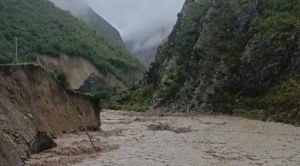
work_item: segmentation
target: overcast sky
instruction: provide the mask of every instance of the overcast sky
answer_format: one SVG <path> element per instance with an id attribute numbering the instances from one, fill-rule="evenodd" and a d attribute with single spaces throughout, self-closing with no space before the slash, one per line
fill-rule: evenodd
<path id="1" fill-rule="evenodd" d="M 86 0 L 95 11 L 97 12 L 117 29 L 119 30 L 124 41 L 144 41 L 144 47 L 149 47 L 149 46 L 157 44 L 166 38 L 170 32 L 177 19 L 177 13 L 180 11 L 185 0 Z"/>

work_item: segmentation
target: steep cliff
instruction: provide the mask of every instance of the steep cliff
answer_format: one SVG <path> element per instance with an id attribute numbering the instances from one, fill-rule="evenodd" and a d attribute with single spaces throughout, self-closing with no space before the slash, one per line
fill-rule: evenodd
<path id="1" fill-rule="evenodd" d="M 13 66 L 5 65 L 1 65 L 0 68 L 0 151 L 0 165 L 5 166 L 22 166 L 24 160 L 29 157 L 31 153 L 36 153 L 49 148 L 56 146 L 52 138 L 64 132 L 69 132 L 82 130 L 84 125 L 93 127 L 100 124 L 98 103 L 89 97 L 78 94 L 64 89 L 62 85 L 56 81 L 45 71 L 40 66 L 30 65 L 17 65 Z M 82 119 L 83 123 L 80 123 Z"/>
<path id="2" fill-rule="evenodd" d="M 299 78 L 300 70 L 299 66 L 300 48 L 300 5 L 298 0 L 223 0 L 187 0 L 181 12 L 178 16 L 178 20 L 167 42 L 159 48 L 156 59 L 143 81 L 143 85 L 153 88 L 153 94 L 151 98 L 151 109 L 170 111 L 178 111 L 217 112 L 242 114 L 249 117 L 263 119 L 269 119 L 296 124 L 300 122 L 299 102 L 300 97 L 298 88 L 300 84 Z"/>

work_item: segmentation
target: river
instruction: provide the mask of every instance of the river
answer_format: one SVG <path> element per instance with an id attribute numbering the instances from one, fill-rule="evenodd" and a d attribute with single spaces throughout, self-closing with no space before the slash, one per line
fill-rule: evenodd
<path id="1" fill-rule="evenodd" d="M 166 116 L 141 113 L 106 110 L 101 115 L 103 133 L 96 132 L 90 133 L 97 150 L 92 148 L 85 133 L 80 133 L 66 134 L 56 139 L 58 147 L 33 156 L 27 163 L 27 165 L 38 166 L 52 166 L 65 165 L 88 166 L 200 166 L 225 166 L 240 165 L 293 166 L 300 166 L 300 128 L 286 124 L 270 122 L 264 122 L 235 117 L 202 115 L 200 116 L 170 115 Z"/>

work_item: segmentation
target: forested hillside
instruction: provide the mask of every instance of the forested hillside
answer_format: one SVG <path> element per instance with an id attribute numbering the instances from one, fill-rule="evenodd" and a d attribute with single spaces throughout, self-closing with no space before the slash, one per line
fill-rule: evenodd
<path id="1" fill-rule="evenodd" d="M 62 9 L 70 12 L 73 16 L 77 17 L 81 21 L 85 23 L 86 24 L 98 34 L 105 37 L 118 46 L 126 50 L 127 50 L 125 45 L 118 30 L 116 29 L 108 22 L 97 13 L 83 0 L 69 1 L 71 0 L 49 0 L 52 2 L 58 7 Z"/>
<path id="2" fill-rule="evenodd" d="M 63 11 L 54 6 L 55 5 L 46 0 L 1 0 L 0 3 L 0 57 L 0 63 L 13 63 L 15 60 L 15 37 L 18 37 L 18 50 L 19 62 L 31 62 L 36 61 L 36 57 L 40 55 L 47 55 L 55 57 L 64 54 L 71 56 L 78 56 L 83 57 L 90 61 L 94 65 L 103 73 L 110 73 L 114 75 L 119 79 L 126 83 L 138 79 L 142 74 L 144 67 L 136 60 L 131 57 L 128 53 L 111 42 L 101 35 L 96 35 L 96 32 L 92 30 L 75 18 L 68 12 Z"/>
<path id="3" fill-rule="evenodd" d="M 105 36 L 113 42 L 125 50 L 127 50 L 127 49 L 121 37 L 119 32 L 111 25 L 104 19 L 97 14 L 93 9 L 89 7 L 85 15 L 79 16 L 83 21 L 87 23 L 87 25 L 91 27 L 93 29 L 100 35 Z"/>
<path id="4" fill-rule="evenodd" d="M 300 78 L 300 5 L 298 0 L 191 0 L 187 0 L 182 11 L 178 16 L 178 21 L 167 41 L 158 51 L 155 62 L 152 66 L 144 79 L 143 88 L 139 88 L 132 94 L 140 94 L 143 100 L 134 100 L 141 105 L 150 105 L 150 109 L 165 111 L 188 111 L 239 114 L 247 117 L 265 120 L 270 119 L 277 121 L 296 124 L 300 124 L 300 111 L 299 107 L 300 93 Z M 126 98 L 121 98 L 120 101 L 126 103 Z M 143 92 L 148 92 L 143 96 Z"/>

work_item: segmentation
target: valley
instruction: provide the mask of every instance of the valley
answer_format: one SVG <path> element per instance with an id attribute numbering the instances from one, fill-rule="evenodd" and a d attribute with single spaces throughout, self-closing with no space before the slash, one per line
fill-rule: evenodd
<path id="1" fill-rule="evenodd" d="M 298 166 L 300 162 L 300 6 L 299 0 L 155 0 L 110 1 L 100 0 L 0 0 L 0 166 L 64 166 L 73 165 L 82 166 L 113 165 L 128 166 L 135 165 L 156 166 L 241 165 Z"/>

